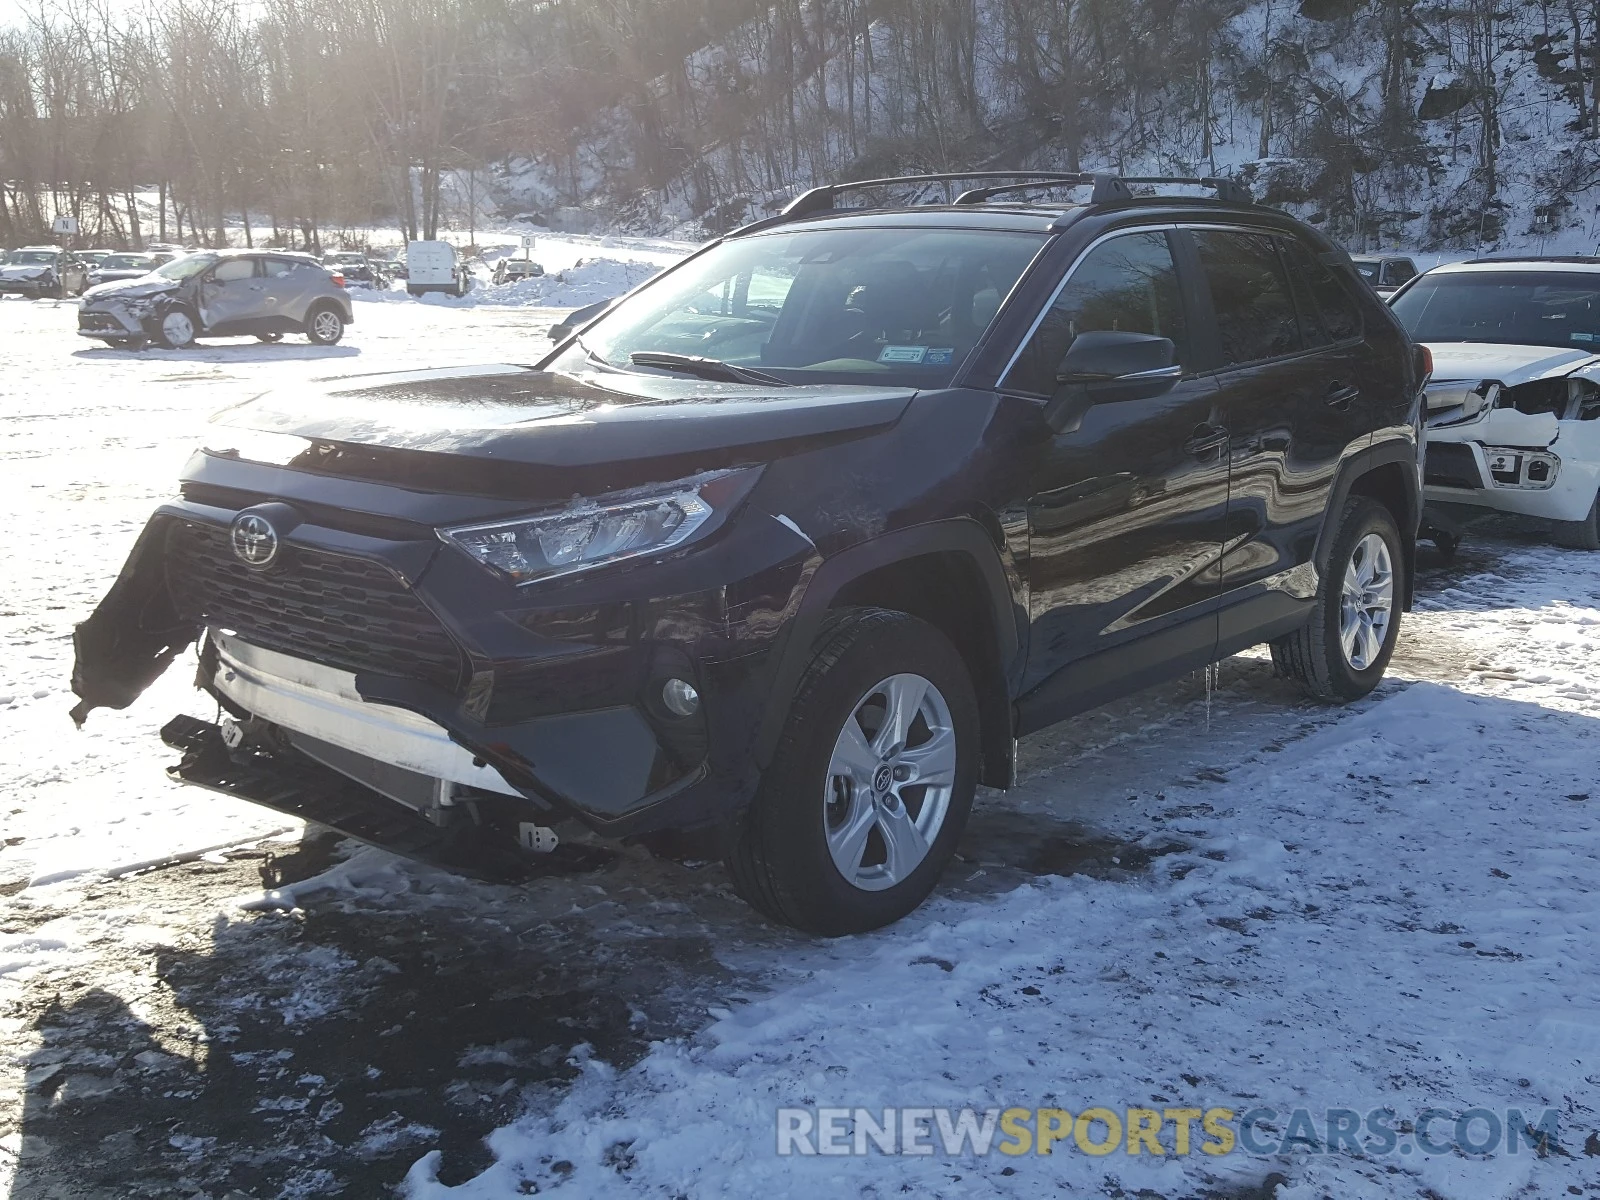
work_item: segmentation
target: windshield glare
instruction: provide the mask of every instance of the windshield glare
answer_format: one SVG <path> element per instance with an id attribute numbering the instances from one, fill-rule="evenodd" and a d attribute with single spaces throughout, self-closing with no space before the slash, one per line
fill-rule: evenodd
<path id="1" fill-rule="evenodd" d="M 995 316 L 1006 296 L 1043 244 L 1042 234 L 939 228 L 862 228 L 774 233 L 730 240 L 667 274 L 612 311 L 555 361 L 553 369 L 582 370 L 601 364 L 630 370 L 629 357 L 635 352 L 663 352 L 711 358 L 773 374 L 791 383 L 849 382 L 928 387 L 946 385 Z"/>
<path id="2" fill-rule="evenodd" d="M 218 261 L 217 256 L 209 254 L 191 254 L 176 259 L 158 268 L 155 273 L 166 279 L 177 281 L 185 280 L 200 273 Z"/>
<path id="3" fill-rule="evenodd" d="M 1477 342 L 1575 348 L 1600 352 L 1600 273 L 1548 271 L 1484 271 L 1426 275 L 1391 305 L 1413 339 L 1420 342 Z"/>

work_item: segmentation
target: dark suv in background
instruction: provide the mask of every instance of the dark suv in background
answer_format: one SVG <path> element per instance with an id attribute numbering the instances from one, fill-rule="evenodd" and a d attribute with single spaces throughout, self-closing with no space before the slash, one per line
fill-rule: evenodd
<path id="1" fill-rule="evenodd" d="M 265 396 L 223 412 L 183 474 L 181 499 L 156 511 L 108 597 L 77 631 L 76 712 L 129 705 L 184 647 L 199 640 L 199 684 L 223 706 L 219 726 L 182 716 L 166 726 L 180 778 L 307 817 L 384 846 L 478 872 L 555 844 L 557 823 L 727 860 L 739 892 L 770 917 L 829 935 L 893 922 L 927 897 L 960 838 L 977 785 L 1009 786 L 1017 737 L 1259 642 L 1314 696 L 1350 700 L 1383 676 L 1409 596 L 1419 505 L 1418 429 L 1426 360 L 1332 242 L 1225 181 L 963 175 L 828 186 L 711 245 L 639 288 L 536 363 L 355 378 Z M 946 186 L 953 178 L 986 184 L 941 203 L 838 209 L 836 199 Z M 1202 183 L 1220 198 L 1133 194 L 1129 184 Z M 1029 192 L 1092 187 L 1088 202 L 1021 203 Z"/>

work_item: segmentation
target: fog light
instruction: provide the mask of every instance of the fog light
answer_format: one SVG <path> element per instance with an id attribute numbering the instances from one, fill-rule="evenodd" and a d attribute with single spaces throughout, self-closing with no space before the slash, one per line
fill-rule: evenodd
<path id="1" fill-rule="evenodd" d="M 700 709 L 700 698 L 696 689 L 690 684 L 682 679 L 672 678 L 665 683 L 662 690 L 662 703 L 672 713 L 680 717 L 688 717 L 694 715 Z"/>

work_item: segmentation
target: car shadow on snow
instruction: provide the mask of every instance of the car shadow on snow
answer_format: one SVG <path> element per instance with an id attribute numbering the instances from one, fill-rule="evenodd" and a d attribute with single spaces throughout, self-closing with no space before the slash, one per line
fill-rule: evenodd
<path id="1" fill-rule="evenodd" d="M 21 1132 L 12 1200 L 99 1196 L 387 1196 L 424 1152 L 440 1149 L 445 1183 L 467 1180 L 492 1161 L 483 1136 L 529 1109 L 555 1103 L 589 1056 L 625 1070 L 660 1040 L 692 1038 L 708 1022 L 707 1010 L 762 993 L 784 971 L 828 972 L 841 964 L 810 938 L 766 924 L 735 898 L 720 868 L 699 869 L 625 848 L 593 870 L 516 887 L 467 881 L 312 831 L 285 855 L 261 845 L 92 885 L 76 907 L 111 914 L 85 968 L 32 981 L 12 1015 L 35 1041 L 15 1100 L 0 1095 L 0 1133 Z M 1019 787 L 1004 797 L 983 793 L 959 853 L 926 920 L 1050 873 L 1142 887 L 1150 869 L 1229 816 L 1217 785 L 1242 763 L 1274 755 L 1363 705 L 1340 709 L 1306 703 L 1257 656 L 1226 661 L 1209 687 L 1198 674 L 1140 694 L 1028 740 Z M 143 940 L 121 929 L 158 918 L 179 931 Z"/>
<path id="2" fill-rule="evenodd" d="M 323 346 L 306 343 L 283 342 L 266 344 L 253 342 L 249 344 L 198 344 L 176 350 L 152 346 L 141 351 L 107 346 L 81 349 L 72 352 L 73 357 L 88 361 L 127 360 L 152 360 L 167 364 L 176 362 L 249 363 L 267 363 L 286 360 L 312 360 L 353 358 L 362 355 L 359 347 L 345 345 Z"/>
<path id="3" fill-rule="evenodd" d="M 534 1104 L 558 1097 L 589 1055 L 624 1070 L 660 1039 L 690 1037 L 707 1022 L 707 1010 L 765 990 L 772 966 L 817 948 L 811 938 L 766 924 L 734 897 L 720 868 L 696 869 L 629 849 L 598 870 L 518 888 L 473 882 L 366 850 L 321 830 L 277 858 L 259 846 L 100 884 L 82 903 L 179 920 L 186 933 L 161 944 L 101 949 L 93 968 L 33 989 L 24 1017 L 37 1047 L 28 1055 L 20 1110 L 0 1122 L 21 1130 L 12 1200 L 114 1195 L 388 1195 L 423 1152 L 442 1150 L 445 1182 L 462 1182 L 490 1164 L 484 1136 Z M 1005 855 L 1003 844 L 1020 840 L 1032 847 L 1015 862 L 963 883 L 970 859 L 953 867 L 945 893 L 973 898 L 1012 887 L 1041 871 L 1127 880 L 1157 853 L 1038 816 L 979 828 L 972 852 Z M 283 895 L 289 911 L 243 909 L 239 897 Z"/>

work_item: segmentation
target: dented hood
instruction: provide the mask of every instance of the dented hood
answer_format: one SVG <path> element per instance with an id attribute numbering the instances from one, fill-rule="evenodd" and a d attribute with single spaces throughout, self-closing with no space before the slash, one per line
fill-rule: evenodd
<path id="1" fill-rule="evenodd" d="M 311 442 L 441 454 L 542 467 L 572 468 L 687 457 L 700 467 L 779 456 L 805 447 L 862 436 L 898 421 L 914 394 L 912 389 L 830 385 L 766 387 L 622 372 L 573 376 L 499 364 L 335 379 L 269 393 L 217 415 L 219 425 L 298 436 Z"/>
<path id="2" fill-rule="evenodd" d="M 1565 376 L 1583 368 L 1600 368 L 1600 355 L 1584 349 L 1463 342 L 1426 343 L 1433 357 L 1433 380 L 1441 382 L 1492 380 L 1509 387 L 1541 379 Z"/>
<path id="3" fill-rule="evenodd" d="M 140 300 L 179 290 L 181 283 L 145 273 L 136 277 L 101 283 L 87 290 L 82 296 L 86 304 L 104 300 Z"/>

